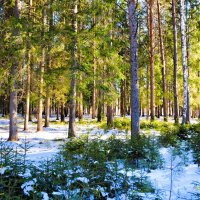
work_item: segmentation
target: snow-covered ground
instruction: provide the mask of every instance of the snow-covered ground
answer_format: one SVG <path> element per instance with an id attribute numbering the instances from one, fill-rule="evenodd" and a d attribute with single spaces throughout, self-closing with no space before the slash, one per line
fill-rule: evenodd
<path id="1" fill-rule="evenodd" d="M 153 170 L 148 175 L 148 176 L 156 189 L 160 191 L 162 194 L 163 199 L 169 199 L 170 195 L 172 200 L 181 199 L 193 200 L 193 193 L 200 192 L 199 188 L 194 183 L 200 180 L 200 169 L 197 164 L 193 164 L 193 161 L 191 152 L 190 152 L 186 155 L 174 155 L 174 151 L 173 148 L 162 148 L 161 147 L 160 152 L 165 161 L 163 169 L 159 169 Z"/>
<path id="2" fill-rule="evenodd" d="M 197 165 L 193 163 L 192 155 L 189 151 L 186 163 L 182 163 L 184 159 L 177 155 L 173 155 L 173 148 L 161 148 L 160 152 L 165 162 L 163 169 L 159 169 L 153 170 L 149 173 L 147 175 L 155 188 L 160 194 L 164 200 L 169 198 L 171 194 L 171 200 L 182 199 L 192 200 L 192 193 L 200 192 L 199 188 L 195 186 L 194 182 L 200 181 L 200 169 Z M 19 122 L 19 141 L 10 143 L 15 148 L 19 144 L 23 144 L 26 139 L 30 148 L 27 155 L 29 160 L 36 162 L 47 159 L 48 158 L 52 158 L 59 150 L 59 146 L 64 142 L 62 141 L 67 140 L 67 134 L 68 126 L 61 124 L 53 124 L 48 128 L 44 128 L 44 132 L 36 132 L 36 123 L 30 123 L 29 131 L 23 131 L 23 121 L 20 117 Z M 128 135 L 125 131 L 121 131 L 114 129 L 107 131 L 98 128 L 97 125 L 93 124 L 86 125 L 78 124 L 77 127 L 77 132 L 78 136 L 82 134 L 89 134 L 91 138 L 96 137 L 103 139 L 105 139 L 114 134 L 115 135 L 120 138 L 120 137 L 124 138 Z M 0 138 L 7 140 L 9 131 L 9 120 L 0 118 Z M 86 120 L 89 120 L 88 116 Z M 193 122 L 196 123 L 196 120 Z"/>

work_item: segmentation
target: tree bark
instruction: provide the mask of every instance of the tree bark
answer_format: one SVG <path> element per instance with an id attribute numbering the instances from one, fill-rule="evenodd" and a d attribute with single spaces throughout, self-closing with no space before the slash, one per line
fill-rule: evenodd
<path id="1" fill-rule="evenodd" d="M 32 103 L 29 107 L 29 121 L 32 121 Z"/>
<path id="2" fill-rule="evenodd" d="M 15 54 L 13 61 L 13 63 L 11 69 L 11 82 L 12 84 L 10 90 L 10 96 L 9 107 L 9 111 L 10 117 L 9 115 L 10 121 L 9 132 L 9 136 L 8 140 L 13 141 L 17 141 L 18 139 L 17 119 L 17 80 L 18 68 L 19 62 Z M 14 16 L 17 21 L 18 21 L 20 17 L 19 6 L 19 1 L 17 0 L 15 0 L 14 12 Z M 17 36 L 19 35 L 19 31 L 18 28 L 15 28 L 13 34 L 13 36 Z"/>
<path id="3" fill-rule="evenodd" d="M 93 81 L 92 96 L 92 119 L 95 119 L 96 117 L 96 67 L 97 63 L 96 60 L 96 56 L 94 52 L 93 59 Z M 96 47 L 95 42 L 94 41 L 93 46 L 94 51 Z M 95 18 L 93 23 L 95 24 Z"/>
<path id="4" fill-rule="evenodd" d="M 120 115 L 123 117 L 125 117 L 125 104 L 124 101 L 125 103 L 124 90 L 124 80 L 121 80 L 120 95 Z"/>
<path id="5" fill-rule="evenodd" d="M 131 67 L 130 73 L 131 71 L 131 136 L 132 138 L 139 134 L 140 127 L 139 122 L 139 96 L 138 77 L 138 58 L 137 51 L 138 47 L 137 40 L 137 25 L 136 4 L 134 0 L 129 0 L 128 3 L 129 20 L 130 34 L 130 49 L 131 53 L 130 57 Z"/>
<path id="6" fill-rule="evenodd" d="M 64 102 L 62 100 L 61 105 L 61 122 L 64 122 L 65 120 L 64 107 Z"/>
<path id="7" fill-rule="evenodd" d="M 150 61 L 150 104 L 151 116 L 151 120 L 152 122 L 155 118 L 155 99 L 154 95 L 155 85 L 154 68 L 154 51 L 155 45 L 154 25 L 154 0 L 150 0 L 150 14 L 149 12 L 150 18 L 150 23 L 149 21 L 150 29 Z"/>
<path id="8" fill-rule="evenodd" d="M 96 77 L 95 79 L 96 69 L 96 68 L 95 64 L 96 66 L 95 62 L 97 61 L 94 61 L 93 74 L 94 74 L 93 77 L 93 83 L 92 98 L 92 119 L 95 119 L 96 117 L 96 79 L 95 81 Z"/>
<path id="9" fill-rule="evenodd" d="M 98 102 L 98 109 L 97 118 L 97 122 L 101 122 L 102 120 L 102 106 L 103 108 L 102 101 L 102 93 L 101 89 L 99 89 Z"/>
<path id="10" fill-rule="evenodd" d="M 30 54 L 30 50 L 28 50 L 27 55 L 27 80 L 26 85 L 27 83 L 26 88 L 26 97 L 25 112 L 24 128 L 24 130 L 28 130 L 29 115 L 30 113 L 29 114 L 30 108 L 30 85 L 31 81 L 30 70 L 30 59 L 31 55 Z"/>
<path id="11" fill-rule="evenodd" d="M 31 70 L 30 66 L 31 60 L 31 54 L 30 50 L 31 52 L 30 42 L 27 42 L 27 52 L 26 56 L 27 60 L 26 59 L 27 71 L 27 78 L 26 85 L 27 83 L 26 88 L 26 97 L 25 112 L 24 129 L 24 130 L 28 130 L 29 115 L 30 113 L 29 114 L 30 106 L 30 92 L 31 76 Z M 32 0 L 29 0 L 29 17 L 28 15 L 29 22 L 31 19 L 31 12 L 32 4 Z M 29 39 L 31 35 L 29 31 L 28 34 L 28 39 Z"/>
<path id="12" fill-rule="evenodd" d="M 111 105 L 107 105 L 107 125 L 109 128 L 113 127 L 113 106 Z"/>
<path id="13" fill-rule="evenodd" d="M 188 101 L 188 72 L 187 59 L 187 55 L 186 38 L 186 20 L 184 4 L 184 0 L 181 0 L 180 3 L 180 7 L 181 25 L 181 34 L 182 52 L 182 59 L 183 77 L 183 81 L 184 89 L 183 87 L 184 94 L 183 105 L 183 109 L 182 124 L 186 124 L 187 120 Z"/>
<path id="14" fill-rule="evenodd" d="M 39 84 L 40 82 L 39 95 L 38 106 L 37 115 L 38 119 L 37 117 L 37 131 L 40 132 L 38 131 L 43 131 L 42 113 L 43 111 L 43 81 L 44 83 L 43 77 L 44 73 L 45 57 L 45 48 L 43 48 L 42 51 L 42 60 L 40 64 L 40 80 Z"/>
<path id="15" fill-rule="evenodd" d="M 165 52 L 163 39 L 163 35 L 161 23 L 160 8 L 160 4 L 159 0 L 157 0 L 157 4 L 158 20 L 159 33 L 160 45 L 161 60 L 162 64 L 162 78 L 163 100 L 163 109 L 164 117 L 164 121 L 168 121 L 167 105 L 166 94 L 166 67 Z"/>
<path id="16" fill-rule="evenodd" d="M 49 13 L 49 31 L 48 29 L 49 34 L 49 38 L 50 40 L 48 45 L 47 54 L 47 59 L 46 72 L 48 75 L 49 69 L 50 69 L 52 64 L 51 51 L 52 47 L 51 42 L 52 42 L 54 38 L 53 37 L 53 13 L 52 4 L 54 0 L 50 0 L 48 1 Z M 49 127 L 50 125 L 50 114 L 51 106 L 50 91 L 50 87 L 48 83 L 47 83 L 46 87 L 46 91 L 45 106 L 45 123 L 44 127 Z"/>
<path id="17" fill-rule="evenodd" d="M 60 106 L 59 101 L 56 105 L 56 120 L 59 120 Z"/>
<path id="18" fill-rule="evenodd" d="M 79 95 L 79 99 L 78 112 L 78 116 L 79 120 L 82 120 L 83 116 L 83 95 L 81 91 Z"/>
<path id="19" fill-rule="evenodd" d="M 46 94 L 47 95 L 45 101 L 45 123 L 44 127 L 49 127 L 50 125 L 50 98 L 48 94 Z M 48 89 L 47 88 L 47 93 L 48 93 Z"/>
<path id="20" fill-rule="evenodd" d="M 173 59 L 174 63 L 174 70 L 173 74 L 174 78 L 173 83 L 173 87 L 174 103 L 174 119 L 176 124 L 180 123 L 179 122 L 179 114 L 178 97 L 178 93 L 177 78 L 178 62 L 178 57 L 177 40 L 177 33 L 176 16 L 176 1 L 174 0 L 172 0 L 172 12 L 173 28 L 173 37 L 174 51 L 174 55 Z"/>
<path id="21" fill-rule="evenodd" d="M 77 15 L 78 9 L 77 4 L 77 0 L 74 1 L 73 15 L 72 28 L 75 34 L 73 40 L 72 57 L 72 65 L 73 65 L 71 81 L 70 90 L 70 106 L 69 121 L 69 125 L 68 136 L 69 138 L 74 137 L 76 136 L 75 125 L 76 106 L 76 87 L 77 83 L 76 79 L 77 63 L 77 38 L 76 33 L 77 35 Z"/>
<path id="22" fill-rule="evenodd" d="M 12 141 L 16 141 L 18 140 L 17 123 L 17 76 L 16 78 L 17 74 L 18 70 L 17 71 L 18 65 L 18 63 L 14 63 L 11 70 L 11 75 L 13 80 L 12 81 L 14 82 L 12 86 L 11 85 L 10 100 L 9 108 L 10 116 L 10 121 L 9 132 L 9 136 L 8 140 Z"/>
<path id="23" fill-rule="evenodd" d="M 146 91 L 147 89 L 146 98 L 146 118 L 148 121 L 149 117 L 149 67 L 147 64 L 147 72 L 146 70 L 147 76 L 147 80 Z"/>
<path id="24" fill-rule="evenodd" d="M 187 57 L 188 73 L 188 78 L 189 80 L 190 70 L 189 72 L 190 64 L 190 30 L 189 23 L 186 23 L 186 47 L 187 51 L 186 49 Z M 188 83 L 187 99 L 187 110 L 186 119 L 186 123 L 189 124 L 191 120 L 191 116 L 190 101 L 190 90 L 189 85 Z M 188 0 L 186 0 L 186 18 L 188 18 L 188 9 L 192 6 L 190 5 Z M 192 19 L 192 16 L 191 17 Z"/>
<path id="25" fill-rule="evenodd" d="M 37 131 L 40 132 L 38 131 L 43 131 L 42 113 L 43 111 L 43 86 L 44 80 L 43 75 L 44 77 L 45 61 L 45 44 L 42 44 L 42 59 L 40 65 L 40 72 L 39 89 L 39 93 L 38 108 L 37 113 L 38 111 L 37 117 L 38 115 L 37 122 Z M 45 26 L 46 10 L 46 9 L 45 5 L 44 5 L 42 13 L 43 23 L 42 38 L 44 41 Z"/>

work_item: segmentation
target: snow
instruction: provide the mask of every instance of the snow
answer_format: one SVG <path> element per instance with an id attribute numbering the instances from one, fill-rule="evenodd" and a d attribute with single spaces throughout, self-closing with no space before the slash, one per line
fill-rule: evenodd
<path id="1" fill-rule="evenodd" d="M 27 171 L 23 174 L 17 174 L 20 176 L 24 178 L 28 178 L 32 176 L 31 173 L 32 172 L 28 169 L 25 170 Z"/>
<path id="2" fill-rule="evenodd" d="M 152 171 L 148 175 L 148 176 L 155 187 L 159 190 L 163 192 L 164 198 L 168 199 L 170 195 L 170 188 L 172 188 L 171 195 L 171 199 L 192 199 L 192 192 L 198 192 L 196 186 L 195 188 L 194 181 L 196 180 L 200 180 L 200 170 L 197 164 L 193 164 L 191 158 L 191 154 L 187 155 L 189 158 L 188 162 L 185 166 L 182 162 L 183 159 L 178 155 L 173 156 L 173 150 L 170 148 L 161 148 L 160 151 L 161 154 L 165 160 L 165 164 L 163 169 L 157 169 Z"/>
<path id="3" fill-rule="evenodd" d="M 48 194 L 45 192 L 41 192 L 42 196 L 42 200 L 49 200 Z"/>
<path id="4" fill-rule="evenodd" d="M 23 183 L 21 187 L 23 190 L 24 194 L 29 196 L 30 194 L 29 193 L 35 189 L 33 187 L 37 181 L 38 180 L 34 179 L 32 180 L 24 183 L 24 185 Z"/>
<path id="5" fill-rule="evenodd" d="M 7 167 L 0 168 L 0 173 L 1 175 L 5 174 L 6 170 L 10 170 L 13 169 L 9 166 L 5 166 Z"/>
<path id="6" fill-rule="evenodd" d="M 180 155 L 174 153 L 172 148 L 161 148 L 160 152 L 165 162 L 163 168 L 154 170 L 146 174 L 153 185 L 161 195 L 163 199 L 169 199 L 170 193 L 171 191 L 171 200 L 180 199 L 192 199 L 192 193 L 200 192 L 194 183 L 200 180 L 200 170 L 197 164 L 194 164 L 192 160 L 192 156 L 191 152 L 188 152 L 186 160 Z M 36 163 L 36 164 L 40 161 L 50 159 L 59 152 L 59 147 L 67 138 L 67 134 L 68 126 L 61 124 L 53 124 L 48 128 L 44 128 L 44 132 L 36 132 L 36 124 L 31 122 L 29 131 L 23 131 L 23 119 L 18 119 L 19 125 L 19 142 L 7 142 L 8 145 L 12 145 L 14 149 L 19 145 L 23 146 L 26 142 L 28 147 L 30 147 L 27 153 L 27 159 Z M 107 131 L 100 129 L 94 124 L 77 124 L 77 135 L 79 136 L 83 134 L 89 134 L 89 138 L 95 138 L 106 139 L 113 135 L 117 138 L 127 138 L 127 132 L 115 129 L 112 129 Z M 3 140 L 7 140 L 8 136 L 8 132 L 9 120 L 0 118 L 0 137 Z M 33 179 L 23 184 L 21 187 L 26 195 L 29 195 L 33 188 L 37 180 Z M 129 177 L 133 176 L 136 177 L 140 177 L 142 172 L 138 170 L 126 171 L 123 169 L 123 165 L 119 165 L 118 168 L 120 173 L 125 174 Z M 25 174 L 18 174 L 25 178 L 31 177 L 30 171 L 26 170 Z M 86 183 L 89 181 L 86 177 L 77 177 L 77 180 Z M 47 193 L 43 192 L 41 193 L 43 200 L 48 200 L 49 198 Z M 0 168 L 0 174 L 4 174 L 10 167 Z M 68 192 L 62 191 L 53 192 L 53 195 L 61 195 Z M 150 134 L 157 136 L 160 132 L 150 130 Z M 67 169 L 65 173 L 72 174 L 73 172 Z M 89 121 L 91 116 L 86 116 L 85 119 Z M 103 195 L 105 195 L 103 188 L 99 188 L 102 192 Z M 150 199 L 150 197 L 143 197 L 143 199 Z M 77 165 L 77 170 L 81 170 Z M 75 193 L 78 191 L 70 191 Z M 193 123 L 196 123 L 195 119 Z M 125 196 L 124 199 L 128 199 Z M 130 135 L 129 131 L 128 135 Z"/>
<path id="7" fill-rule="evenodd" d="M 90 181 L 85 177 L 79 177 L 75 180 L 78 180 L 84 183 L 88 183 Z"/>

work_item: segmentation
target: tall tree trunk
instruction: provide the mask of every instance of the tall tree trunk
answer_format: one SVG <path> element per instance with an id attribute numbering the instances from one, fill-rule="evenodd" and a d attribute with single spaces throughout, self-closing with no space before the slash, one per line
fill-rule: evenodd
<path id="1" fill-rule="evenodd" d="M 42 60 L 40 64 L 40 80 L 39 85 L 40 83 L 39 90 L 39 98 L 38 103 L 37 118 L 37 131 L 40 132 L 38 131 L 43 131 L 42 113 L 43 111 L 43 84 L 44 80 L 43 80 L 45 60 L 45 49 L 43 46 L 42 53 Z"/>
<path id="2" fill-rule="evenodd" d="M 149 64 L 147 64 L 146 69 L 146 80 L 147 78 L 146 88 L 147 92 L 146 93 L 146 118 L 148 121 L 150 114 L 149 116 L 150 110 L 150 97 L 149 99 L 150 95 L 149 96 L 150 92 L 149 90 L 150 86 L 150 68 Z M 148 36 L 150 39 L 150 10 L 148 4 L 146 7 L 147 18 L 146 25 L 148 28 Z M 148 49 L 149 51 L 149 59 L 150 57 L 150 45 Z"/>
<path id="3" fill-rule="evenodd" d="M 113 106 L 111 105 L 107 105 L 107 125 L 109 128 L 113 127 Z"/>
<path id="4" fill-rule="evenodd" d="M 29 109 L 29 121 L 32 121 L 32 106 L 33 108 L 32 104 L 30 104 Z"/>
<path id="5" fill-rule="evenodd" d="M 200 106 L 198 106 L 198 119 L 200 119 Z"/>
<path id="6" fill-rule="evenodd" d="M 17 125 L 17 76 L 16 78 L 17 74 L 18 70 L 17 71 L 18 63 L 14 63 L 12 67 L 11 72 L 12 79 L 15 79 L 12 81 L 13 83 L 12 87 L 11 85 L 10 100 L 9 108 L 10 116 L 10 121 L 9 132 L 9 136 L 8 140 L 12 141 L 16 141 L 18 140 Z"/>
<path id="7" fill-rule="evenodd" d="M 127 93 L 128 89 L 127 82 L 127 72 L 126 74 L 126 78 L 124 80 L 124 84 L 123 97 L 124 99 L 123 104 L 124 112 L 124 116 L 126 116 L 128 111 L 127 106 L 127 101 L 128 103 L 127 99 L 128 93 L 127 95 L 128 91 Z"/>
<path id="8" fill-rule="evenodd" d="M 73 42 L 72 57 L 72 62 L 74 69 L 72 69 L 71 83 L 70 88 L 70 109 L 69 120 L 69 124 L 68 137 L 74 137 L 76 136 L 75 129 L 75 124 L 76 106 L 76 86 L 77 82 L 76 80 L 77 56 L 77 35 L 76 37 L 77 31 L 77 15 L 78 9 L 77 4 L 77 0 L 74 1 L 73 16 L 72 27 L 75 35 L 74 36 Z"/>
<path id="9" fill-rule="evenodd" d="M 50 98 L 47 94 L 45 101 L 45 125 L 43 126 L 48 127 L 50 126 Z M 48 93 L 48 88 L 47 91 Z"/>
<path id="10" fill-rule="evenodd" d="M 200 103 L 198 101 L 198 119 L 200 119 Z M 200 79 L 200 71 L 198 71 L 197 75 Z M 200 92 L 199 88 L 198 91 L 199 92 Z"/>
<path id="11" fill-rule="evenodd" d="M 190 64 L 190 48 L 191 50 L 190 43 L 190 27 L 188 21 L 186 24 L 186 41 L 187 57 L 188 73 L 188 78 L 189 80 L 190 70 L 189 72 Z M 190 101 L 190 89 L 188 84 L 187 99 L 187 110 L 186 119 L 186 123 L 189 124 L 191 120 L 191 116 Z M 188 18 L 188 9 L 191 8 L 191 5 L 190 5 L 188 0 L 186 0 L 186 18 Z M 191 17 L 192 19 L 192 16 Z"/>
<path id="12" fill-rule="evenodd" d="M 146 91 L 147 89 L 146 98 L 146 118 L 148 121 L 149 117 L 149 65 L 147 65 L 147 80 Z"/>
<path id="13" fill-rule="evenodd" d="M 102 120 L 102 106 L 103 108 L 102 101 L 102 93 L 101 89 L 99 89 L 98 100 L 98 109 L 97 118 L 97 122 L 101 122 Z"/>
<path id="14" fill-rule="evenodd" d="M 31 58 L 31 54 L 30 49 L 31 49 L 30 44 L 30 42 L 27 42 L 27 52 L 26 56 L 27 60 L 26 58 L 27 71 L 26 92 L 26 97 L 25 112 L 24 129 L 24 130 L 28 130 L 29 115 L 30 113 L 29 114 L 30 106 L 30 91 L 31 77 L 30 70 L 31 72 L 30 66 L 31 60 L 30 62 Z M 32 4 L 32 0 L 29 0 L 29 17 L 28 15 L 29 22 L 31 19 L 31 12 Z M 31 35 L 30 36 L 30 32 L 28 32 L 28 39 L 29 39 Z"/>
<path id="15" fill-rule="evenodd" d="M 174 55 L 173 59 L 174 63 L 174 70 L 173 75 L 174 79 L 173 82 L 173 87 L 174 103 L 174 119 L 176 124 L 180 123 L 179 122 L 179 114 L 178 97 L 178 93 L 177 78 L 178 62 L 178 57 L 177 40 L 177 33 L 176 16 L 176 1 L 174 0 L 172 0 L 172 11 L 173 27 L 173 37 L 174 51 Z"/>
<path id="16" fill-rule="evenodd" d="M 124 104 L 125 106 L 124 102 L 125 100 L 124 93 L 124 80 L 121 80 L 120 87 L 120 115 L 123 117 L 125 117 L 125 109 Z"/>
<path id="17" fill-rule="evenodd" d="M 93 73 L 93 82 L 92 97 L 92 119 L 95 119 L 96 115 L 96 58 L 94 58 L 94 62 Z"/>
<path id="18" fill-rule="evenodd" d="M 182 59 L 183 77 L 183 83 L 184 87 L 183 89 L 184 93 L 183 106 L 183 111 L 182 124 L 186 124 L 187 120 L 186 115 L 187 117 L 188 103 L 188 72 L 187 59 L 187 55 L 186 38 L 186 18 L 185 13 L 184 0 L 181 0 L 180 3 L 180 7 L 181 25 L 181 34 L 182 52 Z"/>
<path id="19" fill-rule="evenodd" d="M 38 131 L 43 131 L 42 113 L 43 111 L 43 87 L 44 79 L 43 75 L 44 77 L 45 61 L 45 44 L 42 44 L 42 59 L 40 65 L 40 72 L 39 89 L 39 93 L 38 108 L 37 113 L 38 111 L 37 118 L 38 116 L 37 121 L 37 131 L 40 132 Z M 47 5 L 44 5 L 42 13 L 43 23 L 42 38 L 44 43 L 45 24 L 46 12 L 46 8 L 45 6 Z"/>
<path id="20" fill-rule="evenodd" d="M 92 119 L 95 119 L 96 117 L 96 70 L 97 66 L 96 68 L 97 62 L 95 52 L 96 44 L 94 40 L 93 45 L 93 55 L 94 53 L 93 58 L 93 81 L 92 96 Z M 96 21 L 95 23 L 95 16 L 93 19 L 93 23 L 95 26 Z"/>
<path id="21" fill-rule="evenodd" d="M 59 120 L 60 106 L 59 101 L 56 105 L 56 120 Z"/>
<path id="22" fill-rule="evenodd" d="M 131 63 L 131 107 L 131 136 L 132 138 L 137 135 L 139 134 L 139 96 L 138 77 L 138 60 L 137 51 L 138 47 L 137 40 L 137 23 L 136 6 L 136 2 L 133 0 L 129 0 L 128 3 L 129 20 L 130 32 L 130 47 L 131 55 L 130 59 Z"/>
<path id="23" fill-rule="evenodd" d="M 19 62 L 15 54 L 13 61 L 13 63 L 11 69 L 11 79 L 12 79 L 11 83 L 14 83 L 11 85 L 10 92 L 10 96 L 9 109 L 10 117 L 9 136 L 8 140 L 12 141 L 16 141 L 18 140 L 17 123 L 17 78 Z M 19 6 L 19 1 L 17 0 L 15 0 L 14 13 L 15 20 L 18 21 L 20 17 Z M 15 27 L 13 35 L 16 36 L 18 36 L 19 35 L 19 31 L 17 27 L 16 29 Z"/>
<path id="24" fill-rule="evenodd" d="M 64 110 L 65 114 L 65 117 L 69 116 L 68 115 L 68 106 L 66 102 Z"/>
<path id="25" fill-rule="evenodd" d="M 26 97 L 25 112 L 24 128 L 24 130 L 28 130 L 29 115 L 30 113 L 29 114 L 30 108 L 30 85 L 31 81 L 30 68 L 30 59 L 31 55 L 30 54 L 30 50 L 28 50 L 27 55 L 27 80 L 26 85 L 27 83 L 26 88 Z"/>
<path id="26" fill-rule="evenodd" d="M 51 52 L 50 54 L 51 50 L 51 43 L 53 40 L 53 13 L 52 4 L 54 0 L 49 0 L 49 6 L 48 4 L 49 8 L 49 29 L 50 43 L 48 45 L 47 62 L 46 71 L 47 75 L 49 70 L 51 67 L 52 63 Z M 46 90 L 45 107 L 45 123 L 44 127 L 49 127 L 50 125 L 50 111 L 51 107 L 50 104 L 51 106 L 50 93 L 50 88 L 48 83 L 46 86 Z"/>
<path id="27" fill-rule="evenodd" d="M 65 120 L 64 107 L 64 101 L 62 101 L 61 104 L 61 122 L 64 122 Z"/>
<path id="28" fill-rule="evenodd" d="M 153 121 L 155 117 L 155 100 L 154 93 L 155 87 L 154 67 L 154 51 L 155 45 L 154 25 L 154 0 L 150 0 L 150 14 L 149 12 L 150 18 L 150 23 L 149 21 L 150 29 L 150 61 L 150 104 L 151 116 L 151 120 Z"/>
<path id="29" fill-rule="evenodd" d="M 162 28 L 161 23 L 160 8 L 160 4 L 159 0 L 157 0 L 157 4 L 158 20 L 159 33 L 160 43 L 161 60 L 162 62 L 162 79 L 163 95 L 163 109 L 164 117 L 164 121 L 165 121 L 169 120 L 167 119 L 168 117 L 167 108 L 166 91 L 166 65 L 165 54 L 163 38 Z"/>
<path id="30" fill-rule="evenodd" d="M 79 95 L 79 99 L 78 112 L 78 116 L 79 120 L 82 120 L 83 116 L 83 94 L 81 91 Z"/>

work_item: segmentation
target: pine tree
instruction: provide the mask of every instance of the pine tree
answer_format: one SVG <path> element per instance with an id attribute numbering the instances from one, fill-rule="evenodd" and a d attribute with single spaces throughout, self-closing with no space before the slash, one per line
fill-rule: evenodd
<path id="1" fill-rule="evenodd" d="M 137 21 L 136 2 L 133 0 L 129 0 L 128 3 L 129 18 L 130 34 L 130 47 L 131 55 L 130 59 L 131 67 L 131 137 L 133 137 L 138 134 L 139 134 L 139 97 L 138 78 L 138 61 L 137 50 L 138 46 L 137 41 Z"/>

